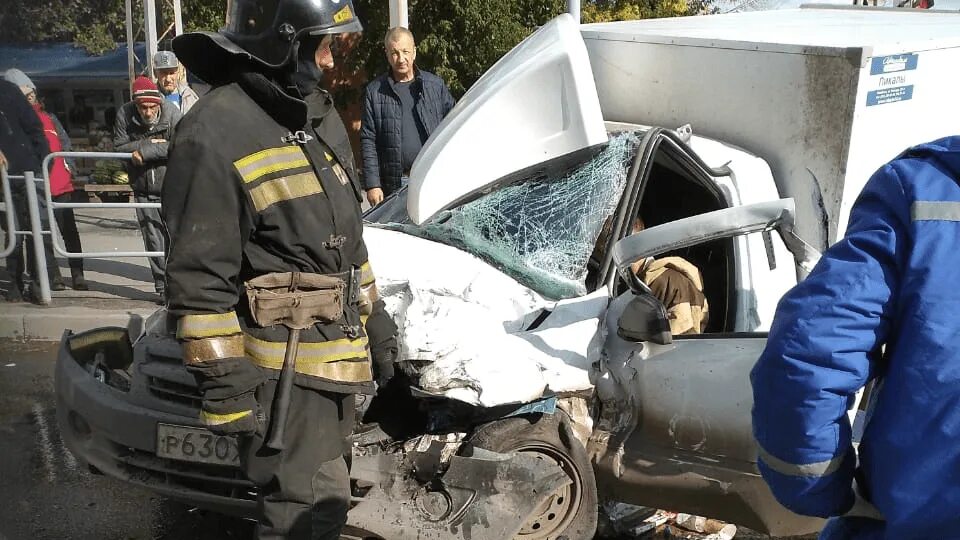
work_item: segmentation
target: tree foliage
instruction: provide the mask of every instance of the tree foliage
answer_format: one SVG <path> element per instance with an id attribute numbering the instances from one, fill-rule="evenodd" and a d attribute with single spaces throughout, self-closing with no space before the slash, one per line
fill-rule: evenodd
<path id="1" fill-rule="evenodd" d="M 126 41 L 126 17 L 124 0 L 1 0 L 0 5 L 0 34 L 6 42 L 22 42 L 69 41 L 96 55 L 115 49 L 118 44 Z M 184 30 L 217 30 L 224 20 L 225 0 L 182 0 Z M 158 16 L 158 33 L 162 33 L 173 21 L 173 6 L 163 0 L 157 0 L 156 4 L 160 9 Z M 135 39 L 141 42 L 144 38 L 142 0 L 132 0 L 132 9 Z"/>
<path id="2" fill-rule="evenodd" d="M 442 77 L 456 96 L 462 95 L 493 63 L 536 28 L 566 9 L 567 0 L 409 0 L 409 24 L 417 39 L 418 51 L 417 63 Z M 94 54 L 102 54 L 126 39 L 124 0 L 1 0 L 0 5 L 0 33 L 5 41 L 37 42 L 46 41 L 71 41 Z M 351 40 L 353 50 L 346 62 L 345 71 L 339 75 L 340 79 L 357 81 L 384 72 L 387 68 L 381 40 L 389 26 L 388 0 L 354 0 L 355 8 L 365 27 L 363 38 Z M 583 23 L 655 17 L 666 17 L 707 12 L 713 0 L 584 0 L 582 7 Z M 186 31 L 219 29 L 224 19 L 225 0 L 182 0 L 184 26 Z M 164 0 L 155 0 L 160 9 L 158 32 L 162 33 L 173 21 L 172 6 Z M 133 0 L 135 39 L 143 40 L 142 0 Z M 342 96 L 349 100 L 356 96 Z"/>
<path id="3" fill-rule="evenodd" d="M 708 13 L 712 12 L 712 0 L 594 0 L 584 2 L 582 9 L 582 18 L 584 23 L 603 22 L 622 20 L 671 17 Z"/>

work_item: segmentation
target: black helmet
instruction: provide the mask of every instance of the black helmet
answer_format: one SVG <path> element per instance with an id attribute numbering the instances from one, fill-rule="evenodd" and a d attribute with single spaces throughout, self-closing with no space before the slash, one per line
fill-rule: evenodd
<path id="1" fill-rule="evenodd" d="M 228 0 L 226 26 L 220 31 L 223 35 L 269 67 L 280 67 L 290 59 L 293 43 L 308 35 L 330 34 L 362 31 L 362 27 L 356 16 L 351 0 Z"/>
<path id="2" fill-rule="evenodd" d="M 220 62 L 226 58 L 213 59 L 209 45 L 211 41 L 224 52 L 249 58 L 269 68 L 279 68 L 291 61 L 294 44 L 308 36 L 362 31 L 362 26 L 357 17 L 351 0 L 228 0 L 226 26 L 218 32 L 196 32 L 184 34 L 174 39 L 173 48 L 182 63 L 189 69 L 208 82 L 214 82 L 216 72 L 224 67 Z"/>

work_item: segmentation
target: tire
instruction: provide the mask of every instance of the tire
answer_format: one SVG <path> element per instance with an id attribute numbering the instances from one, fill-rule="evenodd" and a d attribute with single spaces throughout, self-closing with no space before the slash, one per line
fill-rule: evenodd
<path id="1" fill-rule="evenodd" d="M 566 416 L 558 410 L 555 414 L 536 417 L 518 417 L 499 420 L 481 426 L 469 440 L 472 446 L 503 453 L 516 451 L 527 452 L 560 465 L 573 482 L 554 492 L 546 502 L 533 513 L 514 540 L 593 540 L 598 522 L 598 498 L 594 471 L 583 446 L 573 435 Z"/>

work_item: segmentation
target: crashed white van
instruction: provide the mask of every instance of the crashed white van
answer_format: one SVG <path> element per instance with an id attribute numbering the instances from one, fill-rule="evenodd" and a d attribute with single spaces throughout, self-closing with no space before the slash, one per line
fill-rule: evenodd
<path id="1" fill-rule="evenodd" d="M 584 40 L 572 19 L 563 15 L 536 32 L 506 56 L 475 84 L 427 143 L 412 170 L 411 184 L 366 214 L 365 238 L 381 292 L 401 331 L 397 377 L 374 398 L 362 403 L 363 419 L 352 440 L 353 505 L 348 521 L 350 537 L 393 539 L 593 539 L 600 503 L 608 500 L 660 507 L 723 519 L 777 535 L 817 531 L 820 521 L 793 515 L 775 502 L 758 473 L 750 425 L 751 393 L 747 374 L 761 351 L 778 299 L 815 261 L 818 254 L 795 234 L 795 199 L 782 198 L 768 163 L 744 150 L 679 129 L 605 122 Z M 136 337 L 119 328 L 64 335 L 56 375 L 59 423 L 69 449 L 95 470 L 205 508 L 249 517 L 255 510 L 255 489 L 239 472 L 235 439 L 216 436 L 197 426 L 199 397 L 192 377 L 182 368 L 179 348 L 159 311 Z M 670 255 L 682 256 L 701 270 L 710 315 L 704 335 L 671 336 L 664 308 L 629 270 L 631 261 Z M 648 229 L 629 236 L 634 217 L 643 216 Z"/>

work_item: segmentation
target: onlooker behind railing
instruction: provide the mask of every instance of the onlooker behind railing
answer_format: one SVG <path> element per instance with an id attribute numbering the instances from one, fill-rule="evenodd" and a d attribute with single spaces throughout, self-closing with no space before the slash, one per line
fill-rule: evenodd
<path id="1" fill-rule="evenodd" d="M 41 176 L 42 159 L 49 151 L 41 123 L 18 85 L 0 79 L 0 150 L 4 155 L 9 175 L 21 175 L 27 170 Z M 17 237 L 7 241 L 15 242 L 16 247 L 7 260 L 7 271 L 11 274 L 12 284 L 5 294 L 5 300 L 19 302 L 26 298 L 34 300 L 38 289 L 36 278 L 43 269 L 38 268 L 34 257 L 25 258 L 23 237 Z M 26 185 L 24 181 L 11 182 L 13 204 L 16 211 L 15 220 L 20 228 L 29 221 L 26 199 Z M 57 264 L 47 264 L 51 283 L 62 282 Z M 45 243 L 48 261 L 55 261 L 49 240 Z M 0 220 L 7 235 L 12 236 L 14 232 L 5 230 L 5 220 Z M 26 270 L 29 263 L 31 271 Z"/>
<path id="2" fill-rule="evenodd" d="M 159 51 L 153 56 L 154 69 L 158 88 L 167 100 L 175 104 L 184 115 L 199 100 L 199 96 L 187 83 L 185 71 L 173 51 Z"/>
<path id="3" fill-rule="evenodd" d="M 9 69 L 5 75 L 5 79 L 18 85 L 35 111 L 43 126 L 44 134 L 51 153 L 73 150 L 69 136 L 56 116 L 46 111 L 37 96 L 35 85 L 27 75 L 18 69 Z M 49 172 L 50 189 L 53 201 L 63 203 L 84 202 L 82 194 L 74 190 L 72 172 L 75 168 L 72 159 L 59 157 L 53 160 Z M 67 251 L 74 252 L 81 252 L 82 248 L 73 208 L 61 208 L 54 211 L 55 217 Z M 73 289 L 84 291 L 89 289 L 84 277 L 83 258 L 69 258 Z M 56 291 L 65 289 L 62 279 L 52 279 L 50 288 Z M 48 257 L 48 265 L 56 265 L 54 259 Z"/>
<path id="4" fill-rule="evenodd" d="M 167 163 L 168 145 L 181 114 L 176 105 L 165 99 L 154 83 L 145 77 L 139 77 L 134 81 L 132 101 L 125 104 L 119 111 L 114 128 L 114 145 L 117 152 L 133 152 L 132 162 L 128 166 L 130 183 L 137 202 L 161 202 L 160 195 Z M 165 251 L 167 234 L 158 208 L 137 208 L 137 215 L 147 251 Z M 165 294 L 165 257 L 150 257 L 150 263 L 156 290 L 162 304 Z"/>

